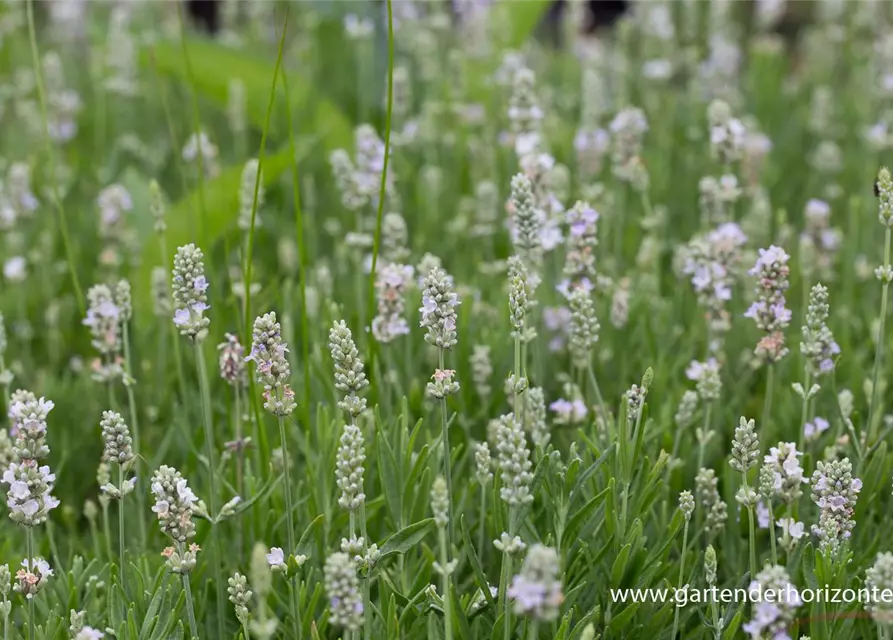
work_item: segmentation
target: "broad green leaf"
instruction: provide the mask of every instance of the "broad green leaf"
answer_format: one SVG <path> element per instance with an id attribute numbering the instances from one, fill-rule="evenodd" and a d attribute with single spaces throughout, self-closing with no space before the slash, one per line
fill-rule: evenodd
<path id="1" fill-rule="evenodd" d="M 391 516 L 394 522 L 400 523 L 403 512 L 402 495 L 399 478 L 396 457 L 389 441 L 381 428 L 381 423 L 377 422 L 376 436 L 377 452 L 377 464 L 380 478 Z"/>
<path id="2" fill-rule="evenodd" d="M 304 549 L 308 547 L 308 542 L 316 530 L 322 525 L 325 520 L 325 514 L 321 514 L 314 518 L 306 528 L 302 534 L 297 544 L 297 548 L 294 552 L 299 554 Z"/>
<path id="3" fill-rule="evenodd" d="M 631 545 L 627 542 L 621 549 L 614 561 L 611 571 L 611 584 L 613 588 L 618 588 L 620 585 L 625 572 L 631 549 Z"/>
<path id="4" fill-rule="evenodd" d="M 226 107 L 230 81 L 237 79 L 244 83 L 246 100 L 246 114 L 250 122 L 259 129 L 263 128 L 269 102 L 270 84 L 274 74 L 275 62 L 208 40 L 188 37 L 186 48 L 195 88 L 202 96 L 222 108 Z M 288 71 L 289 103 L 294 111 L 301 114 L 300 125 L 303 130 L 321 132 L 327 141 L 326 148 L 331 149 L 348 145 L 353 137 L 351 123 L 332 102 L 320 95 L 319 89 L 292 69 Z M 190 84 L 181 42 L 161 41 L 142 51 L 141 64 L 155 69 L 162 75 L 174 78 L 186 84 Z M 271 134 L 285 133 L 284 120 L 278 123 L 271 122 Z"/>
<path id="5" fill-rule="evenodd" d="M 501 11 L 497 18 L 507 34 L 505 43 L 508 48 L 519 48 L 529 38 L 544 16 L 546 11 L 551 4 L 551 0 L 529 0 L 525 2 L 504 3 L 496 5 L 494 9 Z"/>
<path id="6" fill-rule="evenodd" d="M 579 534 L 592 518 L 607 494 L 609 488 L 606 488 L 593 497 L 569 518 L 563 534 L 561 544 L 562 548 L 567 548 L 576 540 Z"/>
<path id="7" fill-rule="evenodd" d="M 615 632 L 619 633 L 621 637 L 627 637 L 629 636 L 620 632 L 628 625 L 639 608 L 641 603 L 633 603 L 612 618 L 608 626 Z"/>
<path id="8" fill-rule="evenodd" d="M 460 514 L 459 519 L 460 529 L 464 546 L 466 550 L 465 554 L 473 571 L 476 583 L 481 590 L 486 600 L 490 605 L 494 605 L 495 602 L 489 590 L 489 585 L 469 533 L 464 514 Z"/>
<path id="9" fill-rule="evenodd" d="M 420 542 L 434 525 L 434 518 L 429 518 L 412 524 L 395 533 L 380 545 L 381 553 L 380 560 L 383 560 L 391 555 L 398 554 L 403 554 Z"/>

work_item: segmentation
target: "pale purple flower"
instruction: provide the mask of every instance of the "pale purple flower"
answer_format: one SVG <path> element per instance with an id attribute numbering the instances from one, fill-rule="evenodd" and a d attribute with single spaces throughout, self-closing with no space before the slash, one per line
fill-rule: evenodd
<path id="1" fill-rule="evenodd" d="M 282 549 L 278 547 L 272 547 L 269 552 L 266 556 L 267 561 L 270 567 L 281 567 L 285 565 L 285 558 L 284 553 Z"/>
<path id="2" fill-rule="evenodd" d="M 763 501 L 759 501 L 756 506 L 757 524 L 760 529 L 768 529 L 770 524 L 770 509 Z"/>

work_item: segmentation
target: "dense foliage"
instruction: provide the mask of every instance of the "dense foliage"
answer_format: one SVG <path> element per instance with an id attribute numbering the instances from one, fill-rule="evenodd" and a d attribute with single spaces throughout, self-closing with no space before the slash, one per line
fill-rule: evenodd
<path id="1" fill-rule="evenodd" d="M 535 32 L 548 2 L 447 2 L 225 2 L 221 31 L 214 39 L 192 31 L 178 3 L 71 1 L 0 4 L 0 385 L 4 402 L 0 457 L 9 516 L 0 525 L 0 612 L 5 638 L 531 638 L 888 638 L 893 614 L 893 561 L 885 511 L 891 504 L 888 295 L 893 221 L 893 179 L 882 165 L 893 142 L 891 4 L 821 0 L 797 18 L 796 38 L 779 36 L 791 19 L 782 2 L 640 2 L 612 29 L 581 37 L 582 2 L 569 2 L 557 44 Z M 861 590 L 862 596 L 817 602 L 811 589 Z M 711 588 L 757 590 L 757 596 L 722 599 Z M 636 602 L 626 589 L 666 589 Z"/>

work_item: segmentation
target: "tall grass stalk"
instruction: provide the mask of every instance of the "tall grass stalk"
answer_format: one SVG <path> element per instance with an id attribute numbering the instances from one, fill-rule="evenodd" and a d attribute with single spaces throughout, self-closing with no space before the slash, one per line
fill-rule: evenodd
<path id="1" fill-rule="evenodd" d="M 209 490 L 208 503 L 212 520 L 211 525 L 210 544 L 212 551 L 212 561 L 214 572 L 217 618 L 217 625 L 219 637 L 223 637 L 224 619 L 224 609 L 223 580 L 221 570 L 221 562 L 220 543 L 217 519 L 219 515 L 217 507 L 216 450 L 214 442 L 215 440 L 208 374 L 201 341 L 197 339 L 194 342 L 195 359 L 199 379 L 201 398 L 209 482 Z"/>
<path id="2" fill-rule="evenodd" d="M 34 570 L 34 551 L 33 526 L 26 526 L 26 555 L 29 569 L 32 573 Z M 28 640 L 35 640 L 35 621 L 34 598 L 32 597 L 28 599 Z"/>
<path id="3" fill-rule="evenodd" d="M 191 638 L 199 638 L 195 614 L 193 596 L 188 571 L 182 574 L 182 583 L 185 596 L 187 615 Z M 184 543 L 178 543 L 181 556 L 186 550 Z"/>
<path id="4" fill-rule="evenodd" d="M 296 543 L 293 519 L 294 515 L 294 510 L 291 485 L 290 458 L 288 452 L 288 441 L 284 416 L 280 415 L 278 419 L 279 434 L 283 460 L 284 494 L 286 506 L 286 523 L 288 547 L 288 555 L 296 553 Z M 297 587 L 291 583 L 290 588 L 290 605 L 296 637 L 301 639 L 304 635 L 300 618 Z"/>
<path id="5" fill-rule="evenodd" d="M 889 282 L 883 280 L 880 312 L 875 355 L 872 373 L 871 397 L 868 415 L 868 424 L 869 434 L 868 443 L 872 444 L 876 440 L 879 421 L 875 419 L 875 412 L 877 408 L 878 384 L 886 337 L 885 328 L 887 311 Z M 885 273 L 890 269 L 891 238 L 891 229 L 888 225 L 885 231 L 884 254 L 884 260 L 883 267 Z"/>
<path id="6" fill-rule="evenodd" d="M 688 548 L 688 544 L 689 518 L 685 518 L 683 529 L 683 540 L 677 584 L 678 589 L 682 588 L 684 577 L 685 558 Z M 673 625 L 671 639 L 675 640 L 677 637 L 679 625 L 680 607 L 675 607 Z"/>
<path id="7" fill-rule="evenodd" d="M 446 395 L 440 398 L 441 429 L 442 451 L 442 462 L 444 470 L 444 477 L 447 485 L 449 522 L 446 528 L 448 545 L 452 545 L 452 535 L 453 501 L 451 465 L 451 451 L 449 441 L 449 423 L 447 410 Z M 439 361 L 439 370 L 445 370 L 445 350 L 441 348 L 438 349 Z"/>
<path id="8" fill-rule="evenodd" d="M 140 435 L 138 415 L 133 387 L 134 381 L 132 374 L 132 361 L 129 330 L 129 322 L 124 322 L 123 327 L 123 341 L 124 355 L 125 387 L 128 400 L 131 427 L 133 435 L 133 449 L 135 458 L 140 459 Z M 137 519 L 141 545 L 145 545 L 146 537 L 145 522 L 143 518 L 144 510 L 144 494 L 139 488 L 139 473 L 137 477 L 136 495 L 138 508 Z"/>
<path id="9" fill-rule="evenodd" d="M 119 579 L 122 590 L 126 596 L 127 592 L 125 569 L 126 559 L 125 516 L 123 493 L 125 479 L 125 470 L 123 464 L 118 463 L 118 485 L 122 494 L 118 501 L 118 521 L 119 528 L 118 532 L 119 542 Z"/>
<path id="10" fill-rule="evenodd" d="M 46 148 L 47 164 L 50 175 L 50 195 L 57 213 L 58 224 L 65 251 L 69 274 L 81 317 L 85 316 L 86 312 L 85 300 L 80 286 L 67 225 L 67 220 L 58 187 L 59 176 L 53 144 L 50 135 L 46 96 L 43 81 L 43 73 L 39 57 L 34 22 L 34 0 L 27 0 L 27 18 L 34 77 L 38 95 L 41 114 L 41 121 Z"/>

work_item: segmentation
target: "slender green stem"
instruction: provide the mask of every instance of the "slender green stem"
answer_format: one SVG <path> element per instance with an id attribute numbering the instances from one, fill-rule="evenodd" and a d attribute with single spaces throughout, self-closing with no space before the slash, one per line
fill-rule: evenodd
<path id="1" fill-rule="evenodd" d="M 777 565 L 778 563 L 776 544 L 775 523 L 773 506 L 770 501 L 768 501 L 769 517 L 769 524 L 770 544 L 772 561 L 773 565 Z"/>
<path id="2" fill-rule="evenodd" d="M 264 160 L 268 130 L 275 97 L 276 86 L 281 66 L 284 44 L 288 26 L 289 7 L 287 3 L 279 45 L 265 118 L 258 156 L 258 169 L 254 186 L 250 227 L 246 245 L 244 270 L 245 278 L 244 318 L 246 331 L 250 331 L 251 295 L 252 252 L 256 221 L 260 185 Z"/>
<path id="3" fill-rule="evenodd" d="M 310 322 L 306 312 L 307 273 L 309 269 L 309 259 L 305 239 L 305 227 L 300 190 L 300 179 L 297 156 L 294 139 L 294 129 L 286 69 L 283 65 L 280 69 L 283 85 L 289 138 L 288 142 L 290 155 L 294 159 L 291 163 L 292 176 L 293 203 L 295 216 L 296 238 L 299 262 L 299 296 L 301 312 L 301 341 L 303 376 L 304 400 L 303 404 L 305 424 L 310 425 L 309 419 L 311 387 L 309 331 Z"/>
<path id="4" fill-rule="evenodd" d="M 688 535 L 689 521 L 687 518 L 684 525 L 682 552 L 680 560 L 680 566 L 677 584 L 677 588 L 681 589 L 683 584 L 686 552 L 687 551 Z M 679 623 L 680 607 L 675 607 L 673 627 L 671 636 L 671 640 L 675 640 L 677 637 Z"/>
<path id="5" fill-rule="evenodd" d="M 106 546 L 106 554 L 110 563 L 114 561 L 114 558 L 111 545 L 111 539 L 112 541 L 109 519 L 109 501 L 103 497 L 101 501 L 104 537 Z"/>
<path id="6" fill-rule="evenodd" d="M 194 638 L 199 638 L 195 615 L 192 592 L 188 573 L 182 573 L 182 582 L 185 595 L 187 614 L 191 637 Z"/>
<path id="7" fill-rule="evenodd" d="M 286 519 L 288 550 L 288 555 L 294 554 L 296 550 L 296 544 L 293 517 L 294 513 L 291 490 L 290 458 L 288 452 L 288 442 L 285 424 L 285 417 L 280 415 L 278 419 L 279 433 L 283 459 L 284 493 L 286 505 Z M 290 605 L 295 628 L 295 633 L 298 638 L 302 637 L 302 632 L 299 615 L 299 607 L 297 590 L 293 589 Z M 351 526 L 351 535 L 353 535 L 353 526 Z M 354 516 L 351 512 L 351 522 Z"/>
<path id="8" fill-rule="evenodd" d="M 40 106 L 42 123 L 50 180 L 50 193 L 57 213 L 60 232 L 65 250 L 70 275 L 75 296 L 82 317 L 86 314 L 85 303 L 75 266 L 75 262 L 69 236 L 66 218 L 61 198 L 58 189 L 58 175 L 55 155 L 48 125 L 48 116 L 46 96 L 44 89 L 42 68 L 40 64 L 34 22 L 34 0 L 27 0 L 27 19 L 34 75 Z"/>
<path id="9" fill-rule="evenodd" d="M 810 398 L 811 372 L 808 363 L 805 367 L 805 384 L 803 388 L 804 395 L 802 399 L 801 416 L 801 420 L 798 426 L 798 450 L 803 450 L 803 445 L 805 426 L 808 417 Z"/>
<path id="10" fill-rule="evenodd" d="M 440 555 L 440 562 L 443 573 L 442 578 L 444 625 L 444 636 L 445 640 L 452 640 L 453 636 L 452 631 L 452 618 L 451 585 L 450 572 L 448 568 L 449 564 L 449 552 L 447 542 L 446 527 L 438 528 L 438 536 Z"/>
<path id="11" fill-rule="evenodd" d="M 448 501 L 448 509 L 449 523 L 447 529 L 447 537 L 448 545 L 452 546 L 452 522 L 453 518 L 452 507 L 453 497 L 452 486 L 451 463 L 451 453 L 449 441 L 449 430 L 446 399 L 445 395 L 440 401 L 442 449 L 444 471 L 444 475 L 447 487 Z M 442 371 L 445 367 L 444 354 L 444 349 L 439 349 L 439 367 Z"/>
<path id="12" fill-rule="evenodd" d="M 137 409 L 133 387 L 134 383 L 132 375 L 132 361 L 128 323 L 124 322 L 123 327 L 123 345 L 124 349 L 125 385 L 128 401 L 130 417 L 130 425 L 133 436 L 133 449 L 135 458 L 140 459 L 140 434 Z M 143 515 L 144 494 L 139 488 L 139 475 L 137 475 L 137 484 L 136 488 L 138 529 L 141 543 L 145 545 L 146 531 Z"/>
<path id="13" fill-rule="evenodd" d="M 502 578 L 499 588 L 499 594 L 503 615 L 504 640 L 510 640 L 512 634 L 511 621 L 511 609 L 507 591 L 508 584 L 512 577 L 512 557 L 511 553 L 504 552 L 502 563 L 503 567 Z M 515 507 L 510 505 L 508 513 L 508 538 L 514 537 L 515 513 Z"/>
<path id="14" fill-rule="evenodd" d="M 124 508 L 123 491 L 125 480 L 125 474 L 124 465 L 119 463 L 118 468 L 119 489 L 122 494 L 118 501 L 118 509 L 119 529 L 118 533 L 119 541 L 119 581 L 126 596 L 127 591 L 126 587 L 125 566 L 126 551 L 125 532 L 125 513 Z"/>
<path id="15" fill-rule="evenodd" d="M 756 543 L 754 506 L 748 506 L 749 528 L 749 553 L 751 577 L 753 578 L 756 574 Z"/>
<path id="16" fill-rule="evenodd" d="M 26 554 L 29 568 L 33 571 L 34 550 L 33 531 L 33 527 L 27 525 L 26 530 Z M 28 599 L 28 625 L 29 629 L 28 636 L 28 640 L 35 640 L 35 626 L 34 597 Z M 29 1 L 29 9 L 31 3 Z"/>
<path id="17" fill-rule="evenodd" d="M 602 417 L 606 425 L 608 421 L 609 417 L 594 371 L 590 363 L 587 367 L 587 371 L 590 382 L 596 395 L 597 400 Z"/>
<path id="18" fill-rule="evenodd" d="M 380 246 L 383 212 L 387 191 L 387 181 L 390 153 L 390 142 L 392 125 L 393 99 L 394 40 L 392 0 L 386 0 L 388 27 L 388 61 L 387 84 L 387 99 L 385 119 L 384 156 L 376 215 L 376 224 L 373 245 L 368 304 L 370 312 L 374 307 L 374 299 L 376 270 Z M 370 331 L 371 342 L 370 359 L 370 370 L 374 362 L 377 342 Z M 449 475 L 447 475 L 448 489 L 451 489 Z M 452 527 L 452 514 L 450 510 L 450 531 Z M 450 495 L 452 500 L 451 490 Z"/>
<path id="19" fill-rule="evenodd" d="M 529 640 L 538 640 L 539 636 L 539 623 L 537 619 L 533 619 L 530 624 L 528 632 L 529 634 Z"/>
<path id="20" fill-rule="evenodd" d="M 698 461 L 698 470 L 704 467 L 705 447 L 706 438 L 710 429 L 712 408 L 713 402 L 707 402 L 705 409 L 704 419 L 701 437 L 699 440 Z"/>
<path id="21" fill-rule="evenodd" d="M 209 498 L 208 502 L 212 518 L 218 517 L 217 504 L 216 453 L 214 441 L 214 431 L 210 395 L 210 388 L 204 354 L 200 341 L 194 341 L 195 358 L 198 371 L 202 402 L 202 408 L 209 479 Z M 213 553 L 213 558 L 217 613 L 217 621 L 218 637 L 224 637 L 224 601 L 222 581 L 220 547 L 217 531 L 217 522 L 212 520 L 210 542 Z"/>
<path id="22" fill-rule="evenodd" d="M 4 630 L 4 640 L 9 640 L 9 616 L 8 614 L 4 616 L 4 626 L 3 624 Z M 3 604 L 4 608 L 8 605 L 8 601 L 5 595 L 3 597 Z"/>
<path id="23" fill-rule="evenodd" d="M 480 515 L 479 519 L 478 542 L 478 547 L 477 552 L 482 562 L 485 547 L 486 529 L 486 513 L 487 483 L 481 485 Z"/>
<path id="24" fill-rule="evenodd" d="M 241 622 L 241 626 L 244 640 L 250 640 L 250 636 L 249 627 L 246 619 Z"/>
<path id="25" fill-rule="evenodd" d="M 761 423 L 760 432 L 762 439 L 768 437 L 768 427 L 771 413 L 772 399 L 774 388 L 774 364 L 771 363 L 767 365 L 767 377 L 762 416 L 761 417 Z"/>
<path id="26" fill-rule="evenodd" d="M 872 444 L 877 435 L 877 426 L 874 417 L 877 405 L 878 383 L 885 340 L 885 326 L 887 310 L 889 282 L 884 282 L 882 286 L 882 295 L 875 358 L 873 367 L 871 397 L 868 416 L 869 438 L 868 443 Z M 891 240 L 891 228 L 887 226 L 885 234 L 884 257 L 884 272 L 888 270 L 890 266 Z"/>

